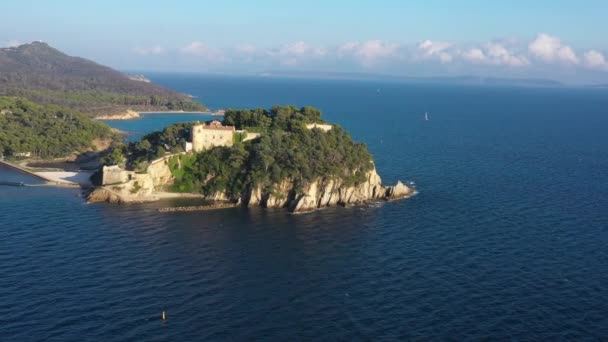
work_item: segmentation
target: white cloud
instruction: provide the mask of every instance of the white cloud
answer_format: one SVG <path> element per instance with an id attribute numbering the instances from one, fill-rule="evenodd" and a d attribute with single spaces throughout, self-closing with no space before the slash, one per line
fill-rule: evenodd
<path id="1" fill-rule="evenodd" d="M 210 47 L 202 42 L 198 41 L 194 41 L 179 50 L 182 54 L 197 57 L 201 57 L 209 61 L 220 61 L 224 59 L 223 53 L 221 50 L 211 47 Z"/>
<path id="2" fill-rule="evenodd" d="M 382 58 L 393 56 L 396 52 L 398 48 L 398 44 L 384 42 L 380 40 L 372 40 L 361 43 L 358 47 L 356 54 L 365 60 L 370 61 Z"/>
<path id="3" fill-rule="evenodd" d="M 501 66 L 519 67 L 526 66 L 530 64 L 529 60 L 524 56 L 518 55 L 506 47 L 502 44 L 494 42 L 490 42 L 485 44 L 482 48 L 474 48 L 460 53 L 461 57 L 468 62 L 475 64 L 485 64 Z"/>
<path id="4" fill-rule="evenodd" d="M 360 42 L 346 42 L 338 47 L 337 50 L 338 56 L 341 57 L 351 54 L 356 51 L 356 49 L 360 46 Z"/>
<path id="5" fill-rule="evenodd" d="M 438 54 L 440 62 L 444 63 L 448 63 L 452 61 L 453 59 L 452 55 L 448 53 L 444 52 L 442 52 Z"/>
<path id="6" fill-rule="evenodd" d="M 595 50 L 589 50 L 584 55 L 584 60 L 585 64 L 588 68 L 601 70 L 608 71 L 608 62 L 605 57 L 602 53 Z"/>
<path id="7" fill-rule="evenodd" d="M 302 41 L 292 43 L 283 45 L 279 50 L 279 54 L 286 55 L 302 55 L 306 53 L 307 53 L 310 48 L 306 43 Z"/>
<path id="8" fill-rule="evenodd" d="M 592 70 L 602 70 L 608 72 L 608 55 L 593 49 L 576 51 L 556 37 L 541 33 L 531 41 L 527 41 L 499 39 L 468 46 L 449 42 L 426 40 L 413 44 L 398 43 L 382 40 L 352 41 L 328 47 L 297 41 L 268 47 L 246 44 L 223 47 L 210 46 L 200 41 L 194 41 L 180 48 L 166 49 L 160 46 L 136 47 L 133 51 L 141 55 L 158 55 L 180 58 L 183 62 L 213 68 L 226 67 L 247 70 L 260 69 L 277 66 L 316 70 L 334 70 L 357 71 L 361 69 L 382 72 L 413 70 L 418 63 L 429 61 L 434 63 L 425 65 L 430 70 L 458 70 L 476 72 L 513 73 L 515 68 L 527 68 L 525 72 L 552 72 L 559 76 L 561 66 L 567 69 L 570 66 Z M 543 63 L 554 64 L 555 68 L 549 69 Z M 15 46 L 20 42 L 12 41 Z M 490 66 L 496 67 L 490 70 Z"/>
<path id="9" fill-rule="evenodd" d="M 548 35 L 548 34 L 540 33 L 536 39 L 529 44 L 528 48 L 531 54 L 540 59 L 546 62 L 559 62 L 567 64 L 579 64 L 579 59 L 571 47 L 567 45 L 563 45 L 558 37 Z"/>
<path id="10" fill-rule="evenodd" d="M 143 47 L 136 47 L 134 50 L 135 53 L 142 55 L 160 55 L 165 53 L 165 49 L 160 46 L 157 46 L 159 45 L 147 48 Z"/>
<path id="11" fill-rule="evenodd" d="M 298 41 L 291 43 L 282 45 L 276 52 L 271 52 L 271 54 L 276 54 L 284 56 L 314 56 L 318 57 L 323 56 L 327 53 L 327 50 L 318 47 L 314 47 L 302 41 Z"/>
<path id="12" fill-rule="evenodd" d="M 256 46 L 249 44 L 243 44 L 235 47 L 235 49 L 237 52 L 250 54 L 257 52 L 257 50 L 258 50 Z"/>
<path id="13" fill-rule="evenodd" d="M 434 42 L 430 40 L 426 40 L 418 44 L 418 48 L 423 51 L 427 55 L 435 55 L 451 47 L 452 45 L 451 43 L 443 42 Z"/>
<path id="14" fill-rule="evenodd" d="M 563 61 L 568 62 L 575 64 L 579 64 L 579 60 L 576 54 L 571 47 L 567 46 L 560 48 L 558 55 L 559 59 Z"/>
<path id="15" fill-rule="evenodd" d="M 522 56 L 518 56 L 504 46 L 498 43 L 488 43 L 486 46 L 486 50 L 487 54 L 492 60 L 494 64 L 510 66 L 516 67 L 529 65 L 530 64 L 526 57 Z"/>
<path id="16" fill-rule="evenodd" d="M 195 55 L 201 56 L 199 55 L 204 55 L 208 54 L 211 50 L 212 49 L 205 44 L 199 41 L 194 41 L 179 50 L 184 54 Z"/>
<path id="17" fill-rule="evenodd" d="M 339 46 L 337 51 L 339 57 L 342 57 L 350 55 L 354 56 L 365 64 L 371 64 L 380 59 L 396 56 L 398 50 L 400 46 L 395 43 L 391 43 L 379 40 L 370 40 L 363 42 L 348 42 Z"/>
<path id="18" fill-rule="evenodd" d="M 475 63 L 481 63 L 485 62 L 487 58 L 485 54 L 481 49 L 477 48 L 474 48 L 462 53 L 462 57 L 466 60 Z"/>
<path id="19" fill-rule="evenodd" d="M 440 62 L 445 63 L 450 63 L 453 59 L 452 53 L 445 51 L 452 47 L 452 43 L 442 42 L 437 42 L 429 40 L 426 40 L 418 44 L 417 49 L 422 52 L 422 57 L 428 59 L 438 58 Z"/>
<path id="20" fill-rule="evenodd" d="M 326 56 L 328 52 L 325 48 L 312 46 L 302 41 L 297 41 L 295 42 L 286 44 L 274 49 L 267 49 L 265 52 L 266 55 L 279 59 L 280 64 L 288 66 L 294 66 L 308 60 L 318 59 Z"/>

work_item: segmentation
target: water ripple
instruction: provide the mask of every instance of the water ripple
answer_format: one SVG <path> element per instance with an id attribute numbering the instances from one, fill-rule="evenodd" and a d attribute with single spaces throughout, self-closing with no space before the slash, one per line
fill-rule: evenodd
<path id="1" fill-rule="evenodd" d="M 155 204 L 126 206 L 84 205 L 77 191 L 51 188 L 0 188 L 0 336 L 7 341 L 319 340 L 600 340 L 608 337 L 608 215 L 608 146 L 605 138 L 606 116 L 587 114 L 586 120 L 579 120 L 581 105 L 588 109 L 584 113 L 603 113 L 608 97 L 555 90 L 530 90 L 536 97 L 512 90 L 423 88 L 392 84 L 382 86 L 382 101 L 368 95 L 365 84 L 338 84 L 349 93 L 340 93 L 332 84 L 283 84 L 264 96 L 277 96 L 323 107 L 330 120 L 342 123 L 358 139 L 368 143 L 385 182 L 405 177 L 414 179 L 422 191 L 411 199 L 356 208 L 338 208 L 294 216 L 279 210 L 231 209 L 222 211 L 170 214 L 157 213 Z M 432 105 L 433 119 L 426 124 L 415 118 L 422 102 Z M 380 110 L 394 115 L 374 116 L 377 125 L 367 125 L 369 113 Z M 246 80 L 229 88 L 232 100 L 235 87 L 248 84 Z M 160 321 L 161 311 L 167 310 L 169 321 Z M 546 114 L 548 103 L 554 103 L 550 116 Z"/>

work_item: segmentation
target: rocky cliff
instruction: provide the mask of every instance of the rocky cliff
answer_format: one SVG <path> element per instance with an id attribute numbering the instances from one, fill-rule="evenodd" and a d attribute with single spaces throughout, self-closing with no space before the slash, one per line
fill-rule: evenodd
<path id="1" fill-rule="evenodd" d="M 291 180 L 287 180 L 275 185 L 271 191 L 264 191 L 261 187 L 257 187 L 236 198 L 231 198 L 227 194 L 219 192 L 206 197 L 210 200 L 217 200 L 232 201 L 247 206 L 260 206 L 266 208 L 286 208 L 292 212 L 305 212 L 327 207 L 356 205 L 378 200 L 390 200 L 401 199 L 412 195 L 415 191 L 399 181 L 395 186 L 383 186 L 380 177 L 374 168 L 366 174 L 366 181 L 357 185 L 351 186 L 345 185 L 341 180 L 322 178 L 309 184 L 300 190 L 296 190 L 296 184 Z"/>
<path id="2" fill-rule="evenodd" d="M 116 203 L 139 203 L 156 201 L 160 199 L 156 194 L 155 188 L 152 178 L 147 175 L 149 174 L 139 174 L 133 179 L 123 183 L 97 187 L 87 196 L 87 203 L 103 202 Z"/>
<path id="3" fill-rule="evenodd" d="M 255 187 L 242 194 L 234 196 L 221 191 L 205 196 L 207 200 L 215 202 L 230 202 L 249 207 L 256 206 L 267 208 L 285 208 L 292 212 L 305 212 L 327 207 L 355 205 L 380 200 L 393 200 L 408 197 L 415 191 L 399 181 L 395 186 L 383 186 L 381 179 L 374 168 L 366 173 L 365 182 L 354 185 L 347 185 L 341 179 L 329 178 L 320 178 L 308 184 L 302 188 L 298 188 L 295 181 L 287 179 L 265 190 L 260 186 Z M 131 175 L 132 179 L 126 183 L 110 185 L 98 188 L 91 193 L 88 198 L 88 202 L 97 202 L 104 201 L 116 203 L 127 203 L 153 201 L 159 199 L 158 192 L 166 188 L 173 180 L 165 158 L 151 163 L 147 173 Z"/>
<path id="4" fill-rule="evenodd" d="M 259 206 L 266 208 L 286 208 L 292 212 L 305 212 L 327 207 L 355 205 L 380 200 L 392 200 L 404 198 L 413 194 L 414 190 L 401 182 L 397 182 L 396 186 L 384 186 L 375 168 L 367 173 L 365 182 L 352 186 L 348 186 L 340 179 L 321 178 L 298 190 L 295 183 L 291 180 L 287 179 L 276 185 L 270 190 L 264 190 L 258 186 L 239 196 L 235 197 L 222 192 L 217 192 L 205 197 L 209 200 L 216 201 L 231 201 L 248 207 Z"/>

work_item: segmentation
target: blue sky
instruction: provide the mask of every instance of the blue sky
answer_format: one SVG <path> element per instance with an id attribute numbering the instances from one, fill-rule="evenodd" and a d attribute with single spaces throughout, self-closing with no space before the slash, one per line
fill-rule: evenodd
<path id="1" fill-rule="evenodd" d="M 382 0 L 370 1 L 171 1 L 51 1 L 3 0 L 0 24 L 0 45 L 7 46 L 34 40 L 42 40 L 70 54 L 86 57 L 119 69 L 160 70 L 248 73 L 272 70 L 324 71 L 382 73 L 424 76 L 478 75 L 518 77 L 546 77 L 575 82 L 608 81 L 608 19 L 608 1 L 591 0 L 581 1 L 554 0 L 518 1 L 445 0 L 407 1 Z"/>

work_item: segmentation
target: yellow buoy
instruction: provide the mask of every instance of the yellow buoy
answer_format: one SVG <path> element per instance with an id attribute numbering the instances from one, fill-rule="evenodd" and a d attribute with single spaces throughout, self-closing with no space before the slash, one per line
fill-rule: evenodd
<path id="1" fill-rule="evenodd" d="M 162 311 L 162 317 L 161 315 L 162 320 L 166 320 L 167 318 L 166 311 Z"/>

